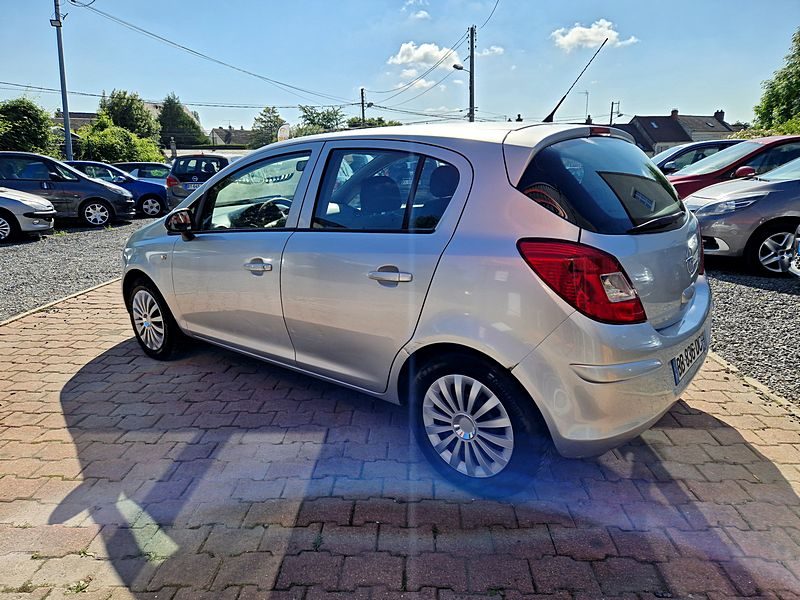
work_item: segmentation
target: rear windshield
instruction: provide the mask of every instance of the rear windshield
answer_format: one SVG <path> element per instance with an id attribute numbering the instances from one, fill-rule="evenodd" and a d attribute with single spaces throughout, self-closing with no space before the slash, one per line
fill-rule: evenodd
<path id="1" fill-rule="evenodd" d="M 616 138 L 591 137 L 572 139 L 554 144 L 538 152 L 527 168 L 520 182 L 518 189 L 549 210 L 585 229 L 603 234 L 620 234 L 629 232 L 633 228 L 655 220 L 681 214 L 684 210 L 671 185 L 649 158 L 634 145 Z M 681 226 L 679 219 L 664 226 Z"/>
<path id="2" fill-rule="evenodd" d="M 213 175 L 227 165 L 227 162 L 223 163 L 222 159 L 215 157 L 194 157 L 190 158 L 180 158 L 175 161 L 173 171 L 175 175 L 194 175 L 203 174 L 209 176 Z"/>
<path id="3" fill-rule="evenodd" d="M 690 175 L 701 175 L 715 172 L 728 166 L 754 151 L 765 146 L 756 142 L 745 141 L 731 146 L 693 164 L 687 166 L 673 174 L 677 176 Z"/>

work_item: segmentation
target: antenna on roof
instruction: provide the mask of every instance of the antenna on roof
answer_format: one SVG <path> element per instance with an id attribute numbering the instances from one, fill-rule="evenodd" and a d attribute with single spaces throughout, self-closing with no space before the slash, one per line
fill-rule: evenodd
<path id="1" fill-rule="evenodd" d="M 545 123 L 552 123 L 554 119 L 555 114 L 570 92 L 574 87 L 604 46 L 608 42 L 608 38 L 606 38 L 597 50 L 573 83 L 552 111 L 543 121 Z"/>

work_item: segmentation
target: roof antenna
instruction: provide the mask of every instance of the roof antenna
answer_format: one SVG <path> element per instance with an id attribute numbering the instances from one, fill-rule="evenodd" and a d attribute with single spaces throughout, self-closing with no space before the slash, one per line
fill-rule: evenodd
<path id="1" fill-rule="evenodd" d="M 581 72 L 567 91 L 552 111 L 543 121 L 545 123 L 552 123 L 554 119 L 555 114 L 570 92 L 587 69 L 600 51 L 608 41 L 607 37 L 597 50 Z"/>

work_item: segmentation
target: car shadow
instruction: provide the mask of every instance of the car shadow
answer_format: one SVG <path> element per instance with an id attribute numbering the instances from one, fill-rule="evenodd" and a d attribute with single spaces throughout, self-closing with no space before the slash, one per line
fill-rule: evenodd
<path id="1" fill-rule="evenodd" d="M 187 597 L 222 597 L 237 590 L 341 590 L 353 595 L 370 587 L 399 592 L 440 589 L 504 597 L 506 592 L 575 594 L 593 598 L 649 593 L 648 597 L 705 598 L 707 594 L 750 595 L 800 591 L 795 574 L 800 564 L 800 501 L 779 468 L 728 424 L 681 401 L 651 430 L 627 445 L 594 459 L 568 460 L 551 454 L 525 490 L 505 500 L 471 496 L 438 477 L 413 446 L 406 409 L 222 350 L 199 344 L 173 363 L 156 362 L 144 356 L 132 338 L 102 353 L 73 376 L 60 393 L 63 414 L 81 466 L 82 483 L 60 502 L 48 522 L 103 526 L 75 577 L 93 577 L 90 590 L 110 581 L 98 575 L 109 561 L 116 576 L 109 585 L 123 585 L 143 600 L 156 591 L 189 591 Z"/>

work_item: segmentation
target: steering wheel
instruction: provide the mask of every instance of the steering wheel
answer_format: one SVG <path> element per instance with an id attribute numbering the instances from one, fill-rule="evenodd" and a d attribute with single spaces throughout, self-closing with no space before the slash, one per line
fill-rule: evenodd
<path id="1" fill-rule="evenodd" d="M 292 201 L 286 197 L 276 196 L 265 201 L 260 204 L 254 204 L 250 206 L 241 213 L 236 220 L 238 226 L 245 225 L 249 225 L 256 228 L 264 228 L 273 223 L 281 219 L 285 220 L 290 212 Z"/>

